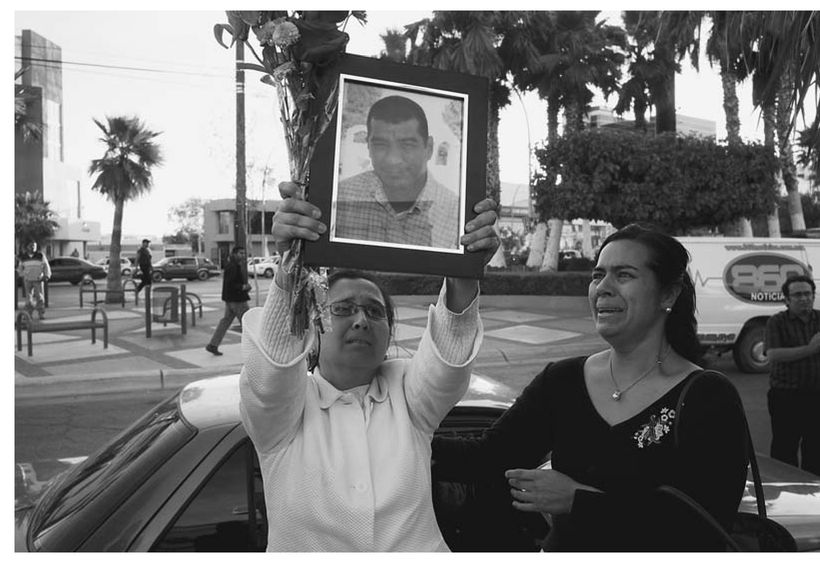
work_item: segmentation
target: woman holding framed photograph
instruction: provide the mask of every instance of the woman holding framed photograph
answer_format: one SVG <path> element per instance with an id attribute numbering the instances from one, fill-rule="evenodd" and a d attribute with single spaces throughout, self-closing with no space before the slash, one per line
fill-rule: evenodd
<path id="1" fill-rule="evenodd" d="M 243 355 L 245 362 L 240 379 L 242 419 L 260 458 L 267 509 L 276 511 L 269 519 L 268 551 L 447 551 L 432 506 L 430 467 L 430 442 L 438 424 L 468 389 L 472 365 L 484 333 L 478 314 L 478 280 L 446 277 L 437 304 L 429 309 L 427 327 L 413 358 L 384 360 L 393 329 L 394 311 L 391 299 L 370 274 L 351 271 L 338 272 L 328 277 L 328 327 L 322 335 L 313 330 L 300 340 L 288 333 L 289 281 L 283 270 L 278 270 L 264 307 L 250 310 L 243 319 Z M 283 202 L 274 219 L 272 234 L 281 253 L 288 250 L 294 237 L 314 241 L 327 230 L 318 207 L 295 197 L 299 192 L 293 183 L 280 185 Z M 477 216 L 467 223 L 462 243 L 468 251 L 490 259 L 499 243 L 493 228 L 496 204 L 487 198 L 474 206 Z"/>

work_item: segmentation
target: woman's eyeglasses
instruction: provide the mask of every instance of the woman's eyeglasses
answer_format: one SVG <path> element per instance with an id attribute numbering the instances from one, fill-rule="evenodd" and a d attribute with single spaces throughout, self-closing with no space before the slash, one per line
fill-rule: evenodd
<path id="1" fill-rule="evenodd" d="M 330 304 L 328 307 L 332 315 L 342 317 L 348 317 L 353 315 L 361 310 L 369 320 L 383 320 L 387 318 L 386 308 L 382 305 L 377 303 L 362 305 L 349 301 L 341 301 Z"/>

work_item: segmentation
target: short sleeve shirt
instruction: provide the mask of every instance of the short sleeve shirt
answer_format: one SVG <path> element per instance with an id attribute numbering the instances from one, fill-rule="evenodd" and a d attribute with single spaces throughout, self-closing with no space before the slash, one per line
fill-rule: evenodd
<path id="1" fill-rule="evenodd" d="M 375 172 L 367 171 L 340 182 L 339 194 L 336 206 L 335 237 L 342 238 L 451 249 L 456 249 L 459 244 L 459 201 L 454 193 L 436 181 L 428 171 L 426 183 L 412 207 L 402 212 L 395 211 L 385 193 L 381 182 Z"/>
<path id="2" fill-rule="evenodd" d="M 814 334 L 820 332 L 820 311 L 813 309 L 807 322 L 785 310 L 774 315 L 767 321 L 765 345 L 766 349 L 779 348 L 789 348 L 807 345 Z M 797 360 L 791 361 L 771 361 L 770 382 L 771 387 L 781 389 L 796 389 L 807 391 L 820 392 L 820 353 Z"/>

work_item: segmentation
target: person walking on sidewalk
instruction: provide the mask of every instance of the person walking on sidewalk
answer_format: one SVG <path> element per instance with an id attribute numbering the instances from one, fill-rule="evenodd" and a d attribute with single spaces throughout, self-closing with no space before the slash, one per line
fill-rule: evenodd
<path id="1" fill-rule="evenodd" d="M 137 262 L 140 272 L 140 276 L 141 280 L 136 289 L 137 295 L 144 287 L 152 285 L 152 257 L 149 246 L 150 244 L 150 239 L 144 238 L 137 252 Z"/>
<path id="2" fill-rule="evenodd" d="M 767 399 L 772 431 L 771 457 L 798 467 L 798 448 L 801 454 L 800 465 L 804 470 L 820 475 L 820 312 L 814 308 L 816 285 L 810 276 L 800 275 L 788 277 L 782 286 L 782 290 L 787 309 L 770 317 L 767 323 L 765 344 L 767 356 L 771 363 L 770 384 Z"/>
<path id="3" fill-rule="evenodd" d="M 238 319 L 241 325 L 243 315 L 249 308 L 248 302 L 250 298 L 248 292 L 252 288 L 247 282 L 243 265 L 246 261 L 246 250 L 240 246 L 235 246 L 231 253 L 229 261 L 224 270 L 222 290 L 222 299 L 225 303 L 225 311 L 217 326 L 209 343 L 205 348 L 209 352 L 218 356 L 223 354 L 218 347 L 234 318 Z"/>
<path id="4" fill-rule="evenodd" d="M 43 283 L 51 278 L 51 270 L 45 255 L 37 250 L 37 243 L 31 240 L 18 258 L 17 272 L 22 279 L 26 298 L 25 311 L 31 316 L 36 308 L 41 320 L 45 318 L 44 313 L 45 309 L 44 304 Z"/>

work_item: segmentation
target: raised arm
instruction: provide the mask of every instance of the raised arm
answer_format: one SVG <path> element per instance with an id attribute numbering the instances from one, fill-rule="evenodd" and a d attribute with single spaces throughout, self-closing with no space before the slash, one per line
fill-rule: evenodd
<path id="1" fill-rule="evenodd" d="M 243 350 L 244 364 L 240 382 L 242 420 L 259 451 L 274 451 L 290 438 L 296 430 L 304 407 L 307 367 L 306 358 L 314 339 L 314 333 L 308 332 L 301 341 L 290 334 L 288 320 L 290 290 L 284 269 L 279 269 L 271 286 L 264 307 L 249 310 L 243 317 Z M 284 200 L 274 219 L 272 233 L 279 251 L 287 251 L 293 238 L 316 239 L 323 228 L 314 218 L 320 217 L 315 206 L 294 197 L 295 187 L 290 184 L 282 184 L 280 191 Z"/>
<path id="2" fill-rule="evenodd" d="M 431 434 L 446 414 L 464 394 L 468 388 L 473 362 L 478 352 L 483 334 L 478 308 L 479 285 L 476 279 L 447 277 L 436 304 L 428 313 L 428 324 L 417 351 L 408 367 L 405 383 L 409 407 L 415 421 L 423 429 Z M 493 226 L 497 220 L 496 205 L 492 199 L 484 199 L 475 205 L 476 217 L 466 224 L 465 233 L 461 240 L 468 254 L 481 254 L 486 265 L 500 245 Z"/>

